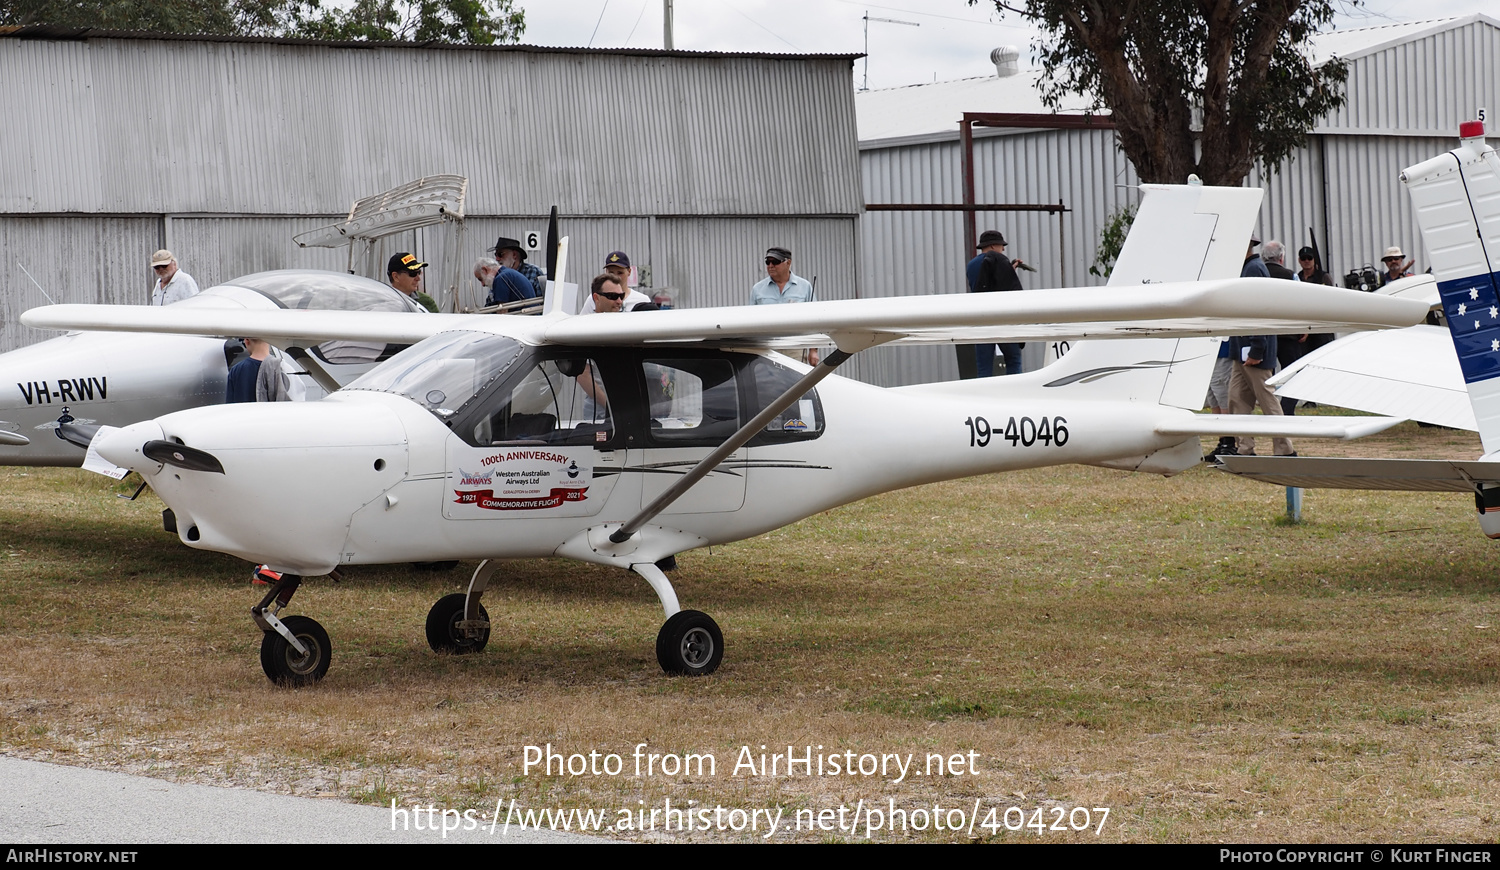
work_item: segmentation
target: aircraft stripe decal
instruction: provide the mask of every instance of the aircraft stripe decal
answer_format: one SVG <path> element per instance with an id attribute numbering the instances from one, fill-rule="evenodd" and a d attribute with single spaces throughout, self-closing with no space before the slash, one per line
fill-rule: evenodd
<path id="1" fill-rule="evenodd" d="M 1046 383 L 1043 387 L 1059 387 L 1081 382 L 1091 382 L 1111 375 L 1140 370 L 1156 369 L 1173 365 L 1173 361 L 1145 361 L 1137 364 L 1096 368 L 1077 373 Z M 1182 363 L 1189 360 L 1176 361 Z"/>

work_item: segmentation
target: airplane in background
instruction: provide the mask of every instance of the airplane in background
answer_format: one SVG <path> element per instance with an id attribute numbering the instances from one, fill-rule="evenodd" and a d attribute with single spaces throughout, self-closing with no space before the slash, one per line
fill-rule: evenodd
<path id="1" fill-rule="evenodd" d="M 1440 306 L 1447 327 L 1420 325 L 1384 333 L 1346 336 L 1308 355 L 1272 380 L 1282 395 L 1479 432 L 1484 453 L 1477 461 L 1285 457 L 1222 457 L 1221 471 L 1277 485 L 1322 488 L 1468 492 L 1474 494 L 1480 527 L 1489 538 L 1500 538 L 1500 158 L 1485 141 L 1483 123 L 1477 120 L 1461 125 L 1459 148 L 1408 168 L 1402 173 L 1432 265 L 1432 275 L 1403 280 L 1382 288 L 1392 294 Z"/>
<path id="2" fill-rule="evenodd" d="M 283 574 L 251 612 L 262 632 L 261 664 L 279 685 L 306 685 L 324 677 L 332 657 L 328 634 L 314 619 L 279 615 L 303 580 L 350 564 L 481 559 L 466 592 L 444 596 L 428 613 L 425 632 L 433 650 L 471 654 L 485 647 L 491 625 L 480 600 L 500 559 L 559 556 L 633 571 L 653 589 L 666 615 L 655 648 L 666 672 L 697 675 L 714 672 L 725 653 L 722 631 L 707 613 L 683 609 L 658 561 L 683 551 L 758 535 L 827 509 L 889 490 L 996 471 L 1075 463 L 1169 475 L 1199 463 L 1201 434 L 1356 438 L 1398 422 L 1387 418 L 1199 415 L 1221 335 L 1403 327 L 1422 321 L 1424 302 L 1237 276 L 1263 193 L 1257 189 L 1146 185 L 1140 210 L 1107 287 L 814 302 L 802 304 L 573 316 L 550 289 L 543 316 L 526 318 L 66 305 L 29 310 L 22 321 L 34 327 L 261 337 L 287 349 L 334 340 L 416 342 L 322 402 L 203 407 L 92 434 L 90 453 L 142 475 L 168 505 L 183 543 L 239 556 Z M 886 389 L 838 377 L 833 371 L 855 353 L 882 344 L 1048 340 L 1088 339 L 1044 370 L 1008 377 Z M 836 346 L 812 369 L 773 351 L 814 344 Z"/>
<path id="3" fill-rule="evenodd" d="M 87 445 L 56 437 L 65 408 L 76 423 L 121 426 L 180 410 L 223 403 L 228 369 L 243 355 L 242 332 L 230 326 L 244 311 L 417 312 L 422 309 L 394 288 L 369 279 L 343 273 L 302 270 L 260 272 L 217 285 L 172 306 L 173 310 L 207 312 L 225 320 L 224 338 L 183 335 L 142 336 L 107 332 L 74 332 L 0 355 L 0 465 L 77 466 L 83 462 Z M 304 350 L 300 348 L 283 365 L 292 380 L 294 395 L 316 400 L 367 372 L 379 357 L 381 347 L 345 343 Z"/>

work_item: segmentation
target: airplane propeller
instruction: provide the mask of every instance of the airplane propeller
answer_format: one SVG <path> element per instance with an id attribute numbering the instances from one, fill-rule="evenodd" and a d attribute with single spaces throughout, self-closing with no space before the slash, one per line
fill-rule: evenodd
<path id="1" fill-rule="evenodd" d="M 70 413 L 68 408 L 64 408 L 62 414 L 58 420 L 55 432 L 58 438 L 83 448 L 87 449 L 100 427 L 96 425 L 87 425 L 77 423 Z"/>
<path id="2" fill-rule="evenodd" d="M 219 460 L 208 452 L 170 441 L 157 439 L 146 442 L 142 448 L 142 454 L 154 461 L 188 470 L 208 472 L 223 474 L 224 470 Z"/>
<path id="3" fill-rule="evenodd" d="M 554 204 L 551 209 L 546 241 L 546 273 L 548 278 L 555 278 L 556 274 L 558 255 L 558 236 L 559 232 L 558 209 Z"/>

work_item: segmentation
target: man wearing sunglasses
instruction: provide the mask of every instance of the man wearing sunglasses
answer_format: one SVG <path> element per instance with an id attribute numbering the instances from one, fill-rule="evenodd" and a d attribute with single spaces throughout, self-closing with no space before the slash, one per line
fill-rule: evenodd
<path id="1" fill-rule="evenodd" d="M 751 294 L 751 305 L 807 302 L 813 299 L 813 288 L 811 283 L 792 272 L 790 250 L 783 247 L 772 247 L 767 250 L 764 260 L 767 276 L 753 286 Z"/>
<path id="2" fill-rule="evenodd" d="M 623 251 L 614 251 L 607 255 L 602 273 L 592 281 L 590 297 L 585 300 L 579 313 L 631 311 L 657 308 L 645 294 L 629 288 L 628 283 L 630 264 L 628 256 Z M 606 296 L 601 299 L 599 292 L 600 284 L 607 277 L 612 283 L 605 288 Z M 610 298 L 616 294 L 622 294 L 619 299 Z M 643 304 L 650 308 L 641 309 Z"/>
<path id="3" fill-rule="evenodd" d="M 152 258 L 151 264 L 157 280 L 153 288 L 150 304 L 154 306 L 167 305 L 198 294 L 200 290 L 193 277 L 180 269 L 174 255 L 171 251 L 163 249 L 155 252 Z"/>
<path id="4" fill-rule="evenodd" d="M 764 260 L 767 276 L 754 285 L 751 292 L 751 305 L 795 303 L 813 301 L 814 289 L 811 283 L 792 272 L 790 250 L 784 247 L 772 246 L 766 252 Z M 818 348 L 810 348 L 803 351 L 803 361 L 815 366 L 820 361 Z"/>

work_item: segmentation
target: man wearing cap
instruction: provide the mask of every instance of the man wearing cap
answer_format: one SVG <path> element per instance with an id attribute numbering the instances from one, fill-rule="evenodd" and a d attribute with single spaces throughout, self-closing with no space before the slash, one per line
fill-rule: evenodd
<path id="1" fill-rule="evenodd" d="M 1413 261 L 1406 261 L 1402 249 L 1398 246 L 1392 246 L 1386 249 L 1382 262 L 1386 270 L 1379 276 L 1379 286 L 1383 286 L 1394 281 L 1410 276 L 1409 269 Z"/>
<path id="2" fill-rule="evenodd" d="M 815 289 L 811 283 L 792 272 L 790 250 L 780 246 L 772 246 L 766 250 L 764 261 L 767 275 L 751 288 L 751 305 L 794 303 L 813 301 Z M 803 361 L 814 366 L 819 365 L 820 355 L 818 348 L 808 348 L 803 351 Z"/>
<path id="3" fill-rule="evenodd" d="M 503 236 L 498 238 L 493 251 L 496 259 L 501 267 L 515 270 L 533 284 L 534 291 L 530 296 L 521 298 L 533 298 L 545 294 L 546 276 L 542 269 L 527 262 L 527 255 L 519 240 Z"/>
<path id="4" fill-rule="evenodd" d="M 151 264 L 157 279 L 153 288 L 150 305 L 156 306 L 167 305 L 198 294 L 200 290 L 193 277 L 179 268 L 175 256 L 171 251 L 163 249 L 155 252 L 152 258 Z"/>
<path id="5" fill-rule="evenodd" d="M 766 252 L 764 260 L 767 276 L 754 285 L 751 292 L 751 305 L 793 303 L 812 301 L 814 291 L 811 283 L 792 272 L 790 249 L 773 245 Z"/>
<path id="6" fill-rule="evenodd" d="M 410 252 L 398 252 L 391 257 L 387 267 L 388 279 L 391 286 L 411 298 L 429 312 L 438 313 L 438 307 L 432 297 L 421 291 L 422 271 L 428 264 L 420 261 Z"/>
<path id="7" fill-rule="evenodd" d="M 976 249 L 980 252 L 967 263 L 966 271 L 969 293 L 1023 290 L 1015 269 L 1018 260 L 1013 261 L 1005 255 L 1007 243 L 1002 233 L 993 229 L 981 232 Z M 1000 349 L 1004 359 L 1006 376 L 1022 373 L 1022 351 L 1025 343 L 975 344 L 976 373 L 979 378 L 993 376 L 993 364 L 996 348 Z"/>
<path id="8" fill-rule="evenodd" d="M 602 306 L 596 298 L 597 289 L 592 292 L 581 308 L 580 314 L 611 311 L 635 311 L 642 303 L 651 304 L 651 299 L 639 291 L 629 288 L 628 281 L 631 266 L 629 258 L 623 251 L 612 251 L 605 259 L 602 276 L 596 276 L 595 283 L 602 277 L 607 276 L 613 280 L 614 284 L 623 295 L 619 300 L 607 299 Z M 611 289 L 611 293 L 617 292 Z"/>

